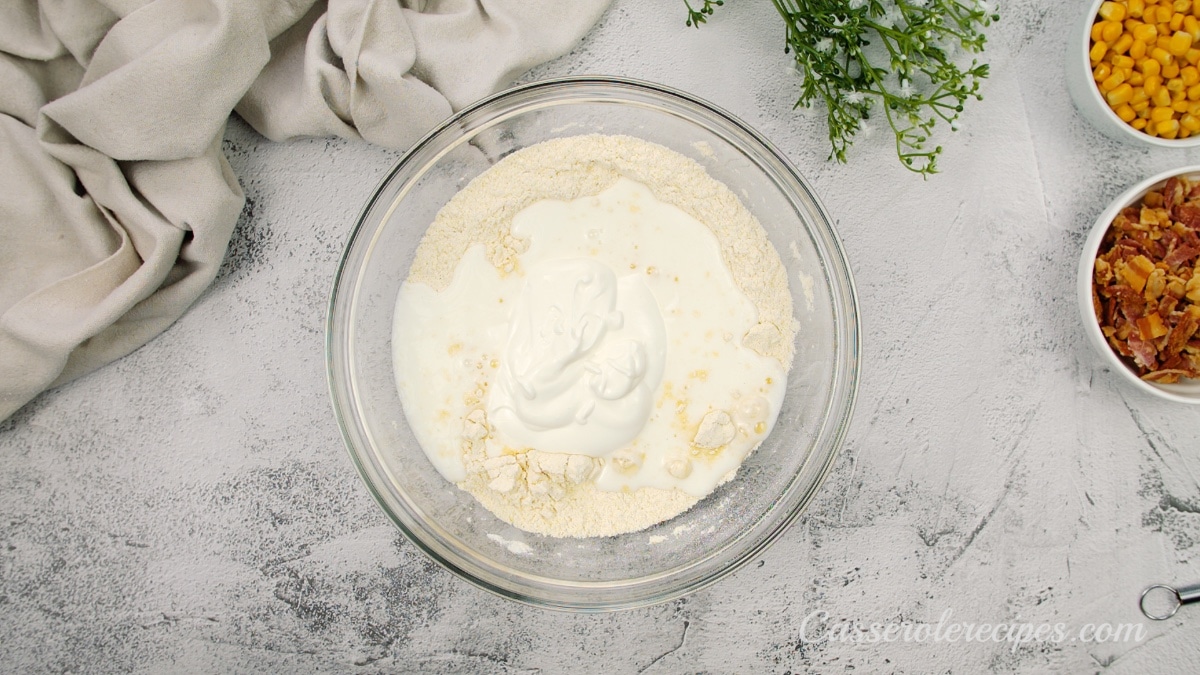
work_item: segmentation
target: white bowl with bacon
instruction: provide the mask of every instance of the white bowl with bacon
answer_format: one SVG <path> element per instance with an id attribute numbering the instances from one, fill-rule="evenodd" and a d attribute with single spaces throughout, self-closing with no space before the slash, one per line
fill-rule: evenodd
<path id="1" fill-rule="evenodd" d="M 1200 166 L 1187 166 L 1155 175 L 1129 188 L 1099 216 L 1084 246 L 1078 271 L 1077 294 L 1084 327 L 1090 342 L 1115 372 L 1143 391 L 1176 402 L 1200 404 Z"/>

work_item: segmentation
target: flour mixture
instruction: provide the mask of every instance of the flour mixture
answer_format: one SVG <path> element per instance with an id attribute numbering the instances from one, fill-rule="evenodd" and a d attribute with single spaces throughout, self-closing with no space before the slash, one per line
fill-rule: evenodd
<path id="1" fill-rule="evenodd" d="M 587 537 L 638 531 L 680 514 L 734 475 L 742 461 L 769 434 L 782 403 L 796 328 L 785 269 L 762 228 L 732 193 L 689 158 L 655 144 L 629 137 L 591 135 L 549 141 L 514 153 L 471 182 L 441 210 L 422 241 L 396 304 L 393 345 L 396 380 L 407 419 L 427 456 L 444 477 L 472 495 L 499 518 L 524 530 L 554 536 Z"/>

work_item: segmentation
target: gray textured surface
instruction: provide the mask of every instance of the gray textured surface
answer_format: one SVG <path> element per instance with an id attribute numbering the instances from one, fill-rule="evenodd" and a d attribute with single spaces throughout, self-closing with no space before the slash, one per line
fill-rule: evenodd
<path id="1" fill-rule="evenodd" d="M 1200 608 L 1185 608 L 1175 620 L 1146 626 L 1148 639 L 1135 643 L 1028 645 L 962 643 L 804 644 L 799 622 L 814 609 L 859 622 L 935 621 L 947 608 L 965 622 L 1137 622 L 1136 595 L 1151 581 L 1200 581 L 1200 409 L 1157 402 L 1126 387 L 1088 350 L 1073 299 L 1075 264 L 1085 231 L 1108 199 L 1147 174 L 1200 160 L 1200 152 L 1144 151 L 1105 141 L 1075 115 L 1062 83 L 1062 40 L 1077 8 L 1020 0 L 1001 7 L 1005 18 L 992 33 L 993 78 L 947 147 L 942 175 L 925 182 L 899 168 L 883 132 L 858 142 L 847 167 L 828 163 L 819 112 L 790 110 L 798 81 L 788 71 L 770 4 L 734 1 L 700 31 L 684 29 L 678 3 L 618 2 L 578 50 L 526 77 L 597 73 L 643 77 L 690 91 L 743 117 L 775 142 L 811 181 L 838 222 L 861 290 L 865 363 L 858 412 L 843 457 L 811 511 L 760 559 L 715 587 L 667 605 L 613 615 L 581 616 L 543 612 L 491 597 L 436 567 L 395 531 L 371 501 L 346 458 L 327 399 L 323 361 L 323 322 L 329 282 L 356 212 L 397 154 L 360 144 L 322 140 L 276 145 L 233 123 L 225 145 L 249 198 L 221 277 L 190 313 L 158 339 L 114 365 L 43 396 L 0 426 L 0 634 L 5 671 L 289 670 L 558 672 L 562 670 L 956 672 L 1195 672 L 1200 669 Z"/>

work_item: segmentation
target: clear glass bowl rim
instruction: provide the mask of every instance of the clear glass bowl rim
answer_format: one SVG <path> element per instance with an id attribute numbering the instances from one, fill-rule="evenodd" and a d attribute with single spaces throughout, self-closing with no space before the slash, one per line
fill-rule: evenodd
<path id="1" fill-rule="evenodd" d="M 373 498 L 409 541 L 455 575 L 488 592 L 532 606 L 567 611 L 609 611 L 647 606 L 675 599 L 707 587 L 742 567 L 769 547 L 805 511 L 835 463 L 850 424 L 858 388 L 861 342 L 858 300 L 849 264 L 832 220 L 812 188 L 777 148 L 736 116 L 691 94 L 655 83 L 611 76 L 577 76 L 543 80 L 513 87 L 477 101 L 449 117 L 414 144 L 384 176 L 357 217 L 335 272 L 326 318 L 326 368 L 332 406 L 350 458 Z M 794 497 L 792 508 L 774 519 L 769 530 L 737 551 L 733 559 L 695 578 L 679 574 L 714 558 L 712 553 L 668 572 L 617 582 L 572 582 L 553 589 L 547 594 L 514 582 L 421 535 L 421 519 L 400 499 L 395 504 L 378 488 L 385 475 L 358 443 L 371 438 L 358 417 L 350 370 L 351 333 L 340 319 L 351 317 L 365 260 L 355 257 L 387 222 L 366 220 L 397 176 L 448 130 L 458 127 L 469 134 L 475 127 L 463 124 L 489 108 L 532 95 L 592 92 L 593 100 L 616 101 L 620 91 L 631 91 L 690 107 L 719 123 L 724 137 L 754 151 L 758 159 L 771 165 L 775 185 L 790 187 L 789 201 L 805 203 L 820 217 L 807 228 L 819 252 L 832 301 L 835 357 L 830 395 L 814 450 L 825 449 L 819 469 L 811 486 L 798 485 L 799 471 L 775 503 Z M 402 185 L 392 197 L 394 203 L 406 193 Z M 523 105 L 531 110 L 540 106 L 526 101 Z"/>

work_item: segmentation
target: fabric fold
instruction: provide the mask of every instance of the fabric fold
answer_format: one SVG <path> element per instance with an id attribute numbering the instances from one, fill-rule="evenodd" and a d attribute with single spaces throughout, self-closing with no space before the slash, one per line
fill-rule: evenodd
<path id="1" fill-rule="evenodd" d="M 362 0 L 77 0 L 14 0 L 0 8 L 0 420 L 7 417 L 43 390 L 71 380 L 136 349 L 173 323 L 214 280 L 245 198 L 220 148 L 227 117 L 234 110 L 271 139 L 332 135 L 363 140 L 404 149 L 452 111 L 502 87 L 530 67 L 567 51 L 599 17 L 609 0 L 572 3 Z"/>

